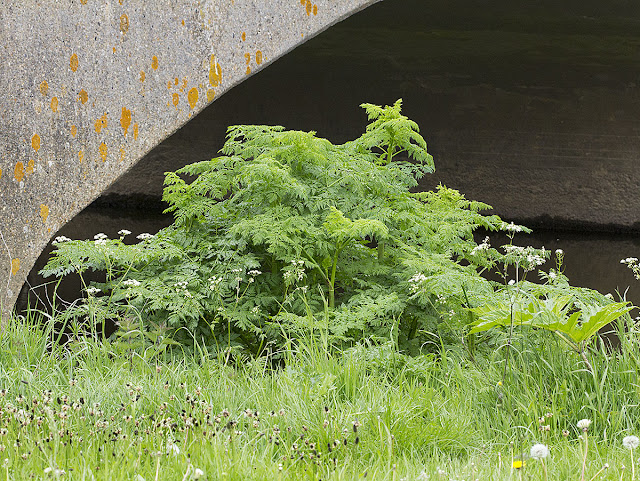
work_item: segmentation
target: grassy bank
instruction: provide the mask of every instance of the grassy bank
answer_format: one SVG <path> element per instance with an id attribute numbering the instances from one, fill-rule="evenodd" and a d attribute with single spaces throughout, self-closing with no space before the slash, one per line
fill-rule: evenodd
<path id="1" fill-rule="evenodd" d="M 619 351 L 594 350 L 588 354 L 594 373 L 585 370 L 578 355 L 568 351 L 548 333 L 531 331 L 513 341 L 511 361 L 504 383 L 504 354 L 500 348 L 472 360 L 453 351 L 441 356 L 406 357 L 389 344 L 353 348 L 341 353 L 327 353 L 310 341 L 292 344 L 278 363 L 266 358 L 236 362 L 199 354 L 145 360 L 145 351 L 125 351 L 118 345 L 86 338 L 70 348 L 51 344 L 51 333 L 40 319 L 14 319 L 0 335 L 1 392 L 0 403 L 0 479 L 62 478 L 67 479 L 332 479 L 545 479 L 544 466 L 549 479 L 580 479 L 584 459 L 586 479 L 632 479 L 631 452 L 622 446 L 622 437 L 638 433 L 637 334 L 629 323 Z M 550 456 L 543 460 L 527 459 L 531 446 L 542 442 L 550 448 Z M 593 421 L 585 435 L 575 424 L 584 417 Z"/>

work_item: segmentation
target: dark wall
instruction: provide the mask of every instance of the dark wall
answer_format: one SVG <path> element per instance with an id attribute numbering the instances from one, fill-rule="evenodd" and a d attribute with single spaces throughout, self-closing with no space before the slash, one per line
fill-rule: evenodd
<path id="1" fill-rule="evenodd" d="M 154 150 L 109 190 L 107 194 L 132 194 L 161 195 L 163 173 L 193 161 L 213 157 L 222 144 L 227 125 L 239 123 L 280 124 L 293 129 L 314 130 L 337 143 L 359 135 L 367 120 L 358 105 L 363 102 L 386 104 L 403 97 L 405 113 L 418 122 L 436 160 L 437 174 L 425 182 L 425 188 L 440 182 L 493 205 L 503 216 L 555 227 L 637 228 L 640 221 L 640 201 L 636 160 L 640 147 L 640 15 L 636 2 L 531 2 L 386 0 L 337 25 L 288 54 L 273 65 L 231 90 Z"/>

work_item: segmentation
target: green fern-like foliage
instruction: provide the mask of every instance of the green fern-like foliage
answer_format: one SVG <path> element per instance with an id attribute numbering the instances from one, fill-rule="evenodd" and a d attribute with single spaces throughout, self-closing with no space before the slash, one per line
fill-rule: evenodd
<path id="1" fill-rule="evenodd" d="M 220 157 L 189 165 L 166 176 L 164 198 L 175 218 L 174 224 L 139 244 L 130 247 L 119 240 L 60 243 L 44 272 L 59 276 L 89 268 L 108 272 L 106 282 L 95 286 L 102 291 L 86 300 L 107 307 L 116 320 L 133 317 L 172 329 L 174 339 L 189 344 L 195 340 L 212 348 L 238 348 L 255 354 L 280 348 L 285 339 L 300 336 L 318 336 L 330 343 L 349 343 L 362 338 L 393 339 L 406 350 L 417 351 L 432 345 L 433 335 L 454 330 L 457 322 L 468 317 L 464 309 L 494 288 L 478 273 L 502 258 L 494 249 L 480 257 L 472 234 L 478 227 L 497 231 L 505 225 L 499 217 L 481 215 L 490 206 L 466 200 L 460 192 L 441 186 L 431 192 L 411 193 L 419 178 L 435 169 L 416 124 L 401 114 L 401 100 L 390 106 L 363 105 L 371 122 L 362 137 L 338 146 L 311 133 L 269 126 L 232 126 Z"/>

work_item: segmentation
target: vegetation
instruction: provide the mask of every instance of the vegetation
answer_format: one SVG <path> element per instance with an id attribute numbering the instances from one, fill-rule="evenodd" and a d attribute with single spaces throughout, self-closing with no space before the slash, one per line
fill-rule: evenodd
<path id="1" fill-rule="evenodd" d="M 433 192 L 413 193 L 419 178 L 435 168 L 416 124 L 401 114 L 400 100 L 390 107 L 364 105 L 371 122 L 360 138 L 339 146 L 308 133 L 263 126 L 232 126 L 220 157 L 167 174 L 165 198 L 176 221 L 168 228 L 130 244 L 125 229 L 116 240 L 99 233 L 91 242 L 57 238 L 55 252 L 43 272 L 57 277 L 97 270 L 103 282 L 84 283 L 84 297 L 54 316 L 17 318 L 0 334 L 0 458 L 6 479 L 51 477 L 77 479 L 495 479 L 635 479 L 638 441 L 638 329 L 629 314 L 631 307 L 592 290 L 571 286 L 563 273 L 563 251 L 555 251 L 553 269 L 540 270 L 552 253 L 513 244 L 514 234 L 528 229 L 480 213 L 488 207 L 441 185 Z M 498 249 L 473 237 L 478 229 L 502 231 L 508 242 Z M 596 333 L 607 324 L 621 344 L 610 350 Z M 108 320 L 120 327 L 108 341 L 101 331 Z M 537 270 L 540 283 L 527 279 Z M 624 260 L 633 270 L 638 259 Z"/>

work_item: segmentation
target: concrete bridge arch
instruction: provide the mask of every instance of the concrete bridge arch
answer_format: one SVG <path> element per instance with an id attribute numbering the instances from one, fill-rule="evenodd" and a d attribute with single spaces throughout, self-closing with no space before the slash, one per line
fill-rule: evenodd
<path id="1" fill-rule="evenodd" d="M 29 271 L 52 235 L 157 144 L 228 90 L 327 27 L 379 0 L 160 0 L 146 3 L 130 0 L 8 0 L 0 8 L 0 44 L 3 48 L 0 75 L 0 252 L 0 304 L 4 316 L 10 310 Z"/>

